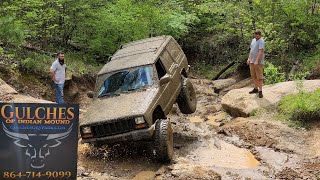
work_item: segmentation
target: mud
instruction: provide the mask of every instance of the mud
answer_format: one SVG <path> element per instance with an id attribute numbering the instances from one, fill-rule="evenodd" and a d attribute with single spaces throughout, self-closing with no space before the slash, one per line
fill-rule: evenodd
<path id="1" fill-rule="evenodd" d="M 274 120 L 273 114 L 265 112 L 258 116 L 251 118 L 239 118 L 233 119 L 226 113 L 222 111 L 220 106 L 221 96 L 213 92 L 211 85 L 211 81 L 205 80 L 192 80 L 197 90 L 198 100 L 198 108 L 196 113 L 187 116 L 180 113 L 177 107 L 174 106 L 169 116 L 174 132 L 174 154 L 173 161 L 169 164 L 160 164 L 152 158 L 152 143 L 146 143 L 122 144 L 115 147 L 109 147 L 95 148 L 87 145 L 79 144 L 79 165 L 89 171 L 88 177 L 79 176 L 78 179 L 82 179 L 90 177 L 96 179 L 100 179 L 91 174 L 103 173 L 110 175 L 104 179 L 228 179 L 317 179 L 320 175 L 319 171 L 320 165 L 317 159 L 320 146 L 316 138 L 319 138 L 318 127 L 310 130 L 300 129 L 293 129 L 279 121 Z"/>
<path id="2" fill-rule="evenodd" d="M 309 129 L 294 129 L 275 119 L 274 112 L 263 112 L 253 117 L 232 119 L 228 114 L 222 111 L 220 103 L 222 95 L 214 93 L 212 87 L 212 82 L 208 80 L 192 80 L 197 90 L 198 100 L 198 108 L 195 114 L 183 116 L 175 105 L 169 116 L 174 132 L 174 154 L 173 161 L 169 164 L 160 164 L 153 159 L 152 142 L 120 144 L 111 147 L 105 146 L 98 148 L 79 143 L 78 179 L 96 180 L 115 179 L 227 179 L 289 179 L 307 179 L 316 180 L 320 178 L 320 145 L 319 141 L 320 135 L 320 122 L 314 122 Z M 79 92 L 75 100 L 80 102 L 80 121 L 87 108 L 93 101 L 85 96 L 89 87 L 82 87 L 75 82 L 70 88 Z M 46 91 L 51 89 L 42 81 L 35 81 L 41 88 L 32 88 L 32 80 L 17 83 L 23 88 L 27 83 L 28 88 L 22 90 L 18 88 L 18 92 L 40 97 L 44 96 L 42 88 Z M 18 79 L 3 78 L 7 82 L 15 83 Z"/>

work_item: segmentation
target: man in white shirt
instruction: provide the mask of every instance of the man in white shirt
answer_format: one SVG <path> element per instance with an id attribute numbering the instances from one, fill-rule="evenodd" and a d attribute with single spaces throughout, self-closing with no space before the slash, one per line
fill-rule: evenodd
<path id="1" fill-rule="evenodd" d="M 64 84 L 65 80 L 66 69 L 66 65 L 64 62 L 64 54 L 63 52 L 59 52 L 57 55 L 57 59 L 53 62 L 51 68 L 50 67 L 50 72 L 52 79 L 55 84 L 56 94 L 56 103 L 60 104 L 64 104 L 63 93 Z"/>
<path id="2" fill-rule="evenodd" d="M 263 81 L 263 67 L 265 59 L 265 53 L 264 55 L 265 47 L 265 43 L 263 39 L 261 33 L 262 35 L 261 30 L 256 30 L 255 33 L 255 38 L 253 38 L 250 47 L 250 51 L 249 56 L 247 62 L 248 65 L 250 65 L 250 72 L 254 85 L 254 89 L 248 93 L 252 94 L 257 93 L 258 93 L 259 98 L 263 97 L 262 91 Z"/>

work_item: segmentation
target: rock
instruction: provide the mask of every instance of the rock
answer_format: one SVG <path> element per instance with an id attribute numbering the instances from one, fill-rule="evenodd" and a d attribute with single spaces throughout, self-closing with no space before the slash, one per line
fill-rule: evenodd
<path id="1" fill-rule="evenodd" d="M 238 117 L 247 117 L 260 108 L 265 108 L 275 106 L 277 102 L 281 101 L 281 98 L 289 94 L 298 93 L 299 91 L 297 87 L 297 83 L 292 81 L 288 81 L 290 82 L 285 82 L 269 85 L 263 87 L 263 93 L 264 97 L 260 98 L 255 94 L 249 94 L 248 92 L 253 89 L 248 87 L 247 88 L 235 89 L 230 91 L 223 97 L 221 102 L 223 107 L 231 116 Z M 302 90 L 306 92 L 310 92 L 320 88 L 320 80 L 308 80 L 303 82 Z"/>
<path id="2" fill-rule="evenodd" d="M 18 92 L 13 88 L 7 84 L 1 79 L 0 80 L 0 95 L 14 94 L 18 94 Z"/>
<path id="3" fill-rule="evenodd" d="M 77 169 L 77 176 L 79 177 L 85 172 L 85 168 L 81 166 L 80 165 Z"/>
<path id="4" fill-rule="evenodd" d="M 88 177 L 90 173 L 86 172 L 84 172 L 80 175 L 87 177 Z"/>
<path id="5" fill-rule="evenodd" d="M 79 109 L 79 112 L 82 113 L 86 113 L 88 111 L 84 109 Z"/>
<path id="6" fill-rule="evenodd" d="M 222 108 L 223 107 L 219 104 L 214 104 L 216 105 L 209 105 L 205 107 L 206 109 L 206 113 L 209 114 L 213 114 L 221 110 Z"/>
<path id="7" fill-rule="evenodd" d="M 159 175 L 165 174 L 166 170 L 167 172 L 167 167 L 166 166 L 162 166 L 161 168 L 156 171 L 156 176 L 160 176 Z"/>
<path id="8" fill-rule="evenodd" d="M 229 79 L 224 79 L 216 80 L 212 82 L 213 84 L 214 91 L 215 93 L 219 93 L 222 90 L 236 83 L 237 81 L 236 79 L 232 78 L 227 78 Z"/>
<path id="9" fill-rule="evenodd" d="M 227 136 L 232 137 L 232 133 L 227 129 L 222 128 L 222 130 L 221 128 L 218 132 L 218 134 L 223 134 Z"/>
<path id="10" fill-rule="evenodd" d="M 223 95 L 224 95 L 229 91 L 233 89 L 237 89 L 250 86 L 252 83 L 252 82 L 251 78 L 246 78 L 248 79 L 241 80 L 241 81 L 234 84 L 224 89 L 218 94 Z"/>

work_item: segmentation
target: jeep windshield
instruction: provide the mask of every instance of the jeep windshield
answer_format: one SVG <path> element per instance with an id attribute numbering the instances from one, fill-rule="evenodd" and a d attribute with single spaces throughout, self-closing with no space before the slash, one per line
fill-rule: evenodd
<path id="1" fill-rule="evenodd" d="M 128 69 L 112 73 L 109 74 L 111 75 L 107 75 L 100 88 L 99 87 L 98 97 L 109 96 L 120 95 L 120 93 L 125 92 L 137 90 L 153 84 L 153 70 L 152 66 L 143 66 L 145 67 L 140 67 L 132 69 Z"/>

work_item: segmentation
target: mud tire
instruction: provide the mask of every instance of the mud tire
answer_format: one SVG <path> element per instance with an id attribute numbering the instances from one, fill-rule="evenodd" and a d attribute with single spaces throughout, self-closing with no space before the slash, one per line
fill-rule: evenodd
<path id="1" fill-rule="evenodd" d="M 162 162 L 169 162 L 172 160 L 173 152 L 173 132 L 172 130 L 170 121 L 168 120 L 162 119 L 164 120 L 159 120 L 156 122 L 154 138 L 155 140 L 155 157 L 157 161 Z"/>
<path id="2" fill-rule="evenodd" d="M 182 80 L 182 84 L 181 91 L 177 99 L 177 101 L 180 111 L 184 114 L 191 114 L 195 112 L 196 110 L 197 104 L 196 93 L 194 88 L 191 82 L 188 78 L 184 78 L 183 76 Z"/>

